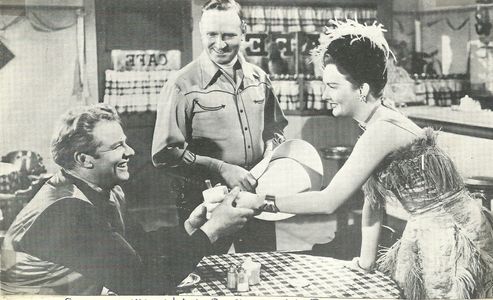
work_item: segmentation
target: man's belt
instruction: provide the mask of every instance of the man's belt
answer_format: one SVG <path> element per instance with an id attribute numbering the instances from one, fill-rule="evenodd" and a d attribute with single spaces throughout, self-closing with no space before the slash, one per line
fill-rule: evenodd
<path id="1" fill-rule="evenodd" d="M 213 186 L 219 183 L 224 184 L 225 183 L 219 174 L 213 174 L 208 170 L 204 167 L 198 166 L 194 166 L 193 168 L 187 167 L 179 167 L 167 169 L 166 172 L 168 174 L 172 177 L 177 179 L 183 181 L 186 187 L 190 187 L 198 189 L 206 189 L 205 180 L 210 180 Z M 241 165 L 239 166 L 249 171 L 256 165 L 254 164 L 250 165 Z"/>

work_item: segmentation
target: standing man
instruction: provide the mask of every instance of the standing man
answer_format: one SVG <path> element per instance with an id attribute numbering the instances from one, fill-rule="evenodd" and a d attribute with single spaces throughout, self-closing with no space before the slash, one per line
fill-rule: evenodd
<path id="1" fill-rule="evenodd" d="M 73 110 L 65 115 L 52 143 L 53 160 L 63 168 L 53 176 L 19 214 L 5 235 L 1 253 L 1 290 L 3 294 L 86 295 L 99 295 L 110 291 L 117 294 L 172 294 L 176 285 L 193 269 L 203 256 L 211 253 L 212 245 L 218 238 L 232 233 L 239 229 L 253 213 L 251 209 L 233 208 L 232 203 L 240 189 L 234 189 L 214 212 L 209 220 L 205 221 L 205 208 L 198 206 L 184 223 L 184 227 L 172 228 L 162 228 L 153 232 L 144 232 L 141 227 L 131 223 L 126 213 L 124 194 L 118 183 L 129 179 L 128 162 L 135 152 L 127 143 L 118 115 L 112 107 L 102 104 Z"/>
<path id="2" fill-rule="evenodd" d="M 202 200 L 202 191 L 206 188 L 203 181 L 209 178 L 214 184 L 221 183 L 231 188 L 238 187 L 246 191 L 254 191 L 257 181 L 249 171 L 267 153 L 272 150 L 274 138 L 282 136 L 287 121 L 272 90 L 272 86 L 266 74 L 260 68 L 245 61 L 244 57 L 239 54 L 240 45 L 245 36 L 246 26 L 239 4 L 232 0 L 210 0 L 204 5 L 200 25 L 201 38 L 204 50 L 201 56 L 183 68 L 167 82 L 161 93 L 162 97 L 158 107 L 152 149 L 152 159 L 156 166 L 173 167 L 173 173 L 180 178 L 175 188 L 180 199 L 177 204 L 182 222 Z M 274 224 L 254 219 L 248 222 L 240 236 L 235 242 L 236 251 L 275 250 Z"/>

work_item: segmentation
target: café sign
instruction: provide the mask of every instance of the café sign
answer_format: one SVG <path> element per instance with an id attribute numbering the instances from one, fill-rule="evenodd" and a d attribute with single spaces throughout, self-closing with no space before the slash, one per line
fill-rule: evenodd
<path id="1" fill-rule="evenodd" d="M 291 33 L 247 33 L 245 36 L 246 47 L 245 48 L 245 52 L 247 56 L 267 56 L 269 53 L 269 43 L 276 43 L 279 51 L 285 56 L 293 56 L 298 42 L 295 34 Z M 307 52 L 319 45 L 319 38 L 320 34 L 316 33 L 304 33 L 303 38 L 299 46 L 301 51 Z"/>
<path id="2" fill-rule="evenodd" d="M 177 70 L 181 68 L 181 52 L 178 50 L 170 50 L 166 51 L 156 50 L 111 50 L 111 56 L 114 70 L 119 71 L 146 71 L 169 70 Z"/>

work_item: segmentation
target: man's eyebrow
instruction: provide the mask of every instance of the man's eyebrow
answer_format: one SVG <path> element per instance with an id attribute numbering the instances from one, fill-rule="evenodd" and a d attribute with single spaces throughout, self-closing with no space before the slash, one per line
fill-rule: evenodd
<path id="1" fill-rule="evenodd" d="M 127 138 L 125 137 L 120 140 L 110 145 L 111 149 L 112 148 L 116 146 L 125 142 L 126 142 Z"/>
<path id="2" fill-rule="evenodd" d="M 111 148 L 115 146 L 117 146 L 117 145 L 122 143 L 123 142 L 119 141 L 117 142 L 116 142 L 110 145 Z"/>

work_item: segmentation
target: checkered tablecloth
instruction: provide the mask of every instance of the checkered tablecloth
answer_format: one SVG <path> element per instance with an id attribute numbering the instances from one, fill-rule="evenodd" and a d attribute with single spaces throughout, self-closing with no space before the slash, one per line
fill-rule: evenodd
<path id="1" fill-rule="evenodd" d="M 366 274 L 346 268 L 343 261 L 325 257 L 279 252 L 261 252 L 255 253 L 230 254 L 207 256 L 199 264 L 195 272 L 201 277 L 201 281 L 188 289 L 177 290 L 179 294 L 211 296 L 269 296 L 302 297 L 358 298 L 400 298 L 401 294 L 396 284 L 389 278 L 379 272 Z M 246 258 L 250 258 L 254 261 L 261 263 L 261 281 L 259 285 L 250 286 L 250 291 L 241 293 L 230 290 L 226 287 L 226 281 L 227 269 L 231 264 L 240 265 Z M 307 280 L 310 285 L 303 287 L 292 284 L 300 279 Z"/>

